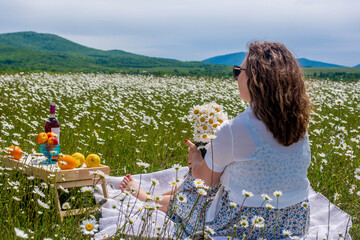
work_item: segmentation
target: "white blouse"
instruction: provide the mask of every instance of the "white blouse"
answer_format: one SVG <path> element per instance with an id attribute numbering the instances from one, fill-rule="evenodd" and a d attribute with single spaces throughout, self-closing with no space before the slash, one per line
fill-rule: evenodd
<path id="1" fill-rule="evenodd" d="M 211 221 L 214 217 L 220 206 L 218 206 L 224 190 L 228 191 L 230 200 L 235 202 L 241 205 L 244 199 L 243 190 L 251 192 L 255 195 L 246 199 L 243 206 L 252 207 L 260 207 L 264 201 L 261 194 L 266 193 L 273 199 L 270 203 L 276 207 L 277 202 L 273 192 L 277 191 L 281 191 L 283 195 L 278 200 L 278 208 L 284 208 L 298 203 L 307 199 L 310 185 L 307 176 L 307 170 L 310 164 L 311 158 L 308 136 L 307 133 L 304 139 L 287 147 L 282 145 L 277 142 L 272 133 L 267 130 L 265 124 L 256 118 L 252 112 L 250 105 L 246 110 L 233 119 L 223 123 L 215 133 L 216 138 L 209 144 L 206 145 L 207 153 L 204 157 L 208 167 L 216 172 L 223 172 L 220 181 L 222 185 L 215 197 L 207 213 L 207 221 Z"/>

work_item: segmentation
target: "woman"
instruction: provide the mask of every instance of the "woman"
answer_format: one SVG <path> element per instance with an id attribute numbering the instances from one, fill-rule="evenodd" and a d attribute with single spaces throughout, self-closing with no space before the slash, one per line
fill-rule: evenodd
<path id="1" fill-rule="evenodd" d="M 304 78 L 296 60 L 283 44 L 270 42 L 254 42 L 249 44 L 248 54 L 242 64 L 234 67 L 234 77 L 237 81 L 241 99 L 249 103 L 249 107 L 235 118 L 223 124 L 216 132 L 216 138 L 207 147 L 207 153 L 204 159 L 194 144 L 188 141 L 188 161 L 193 173 L 185 179 L 178 191 L 187 196 L 188 202 L 179 206 L 175 211 L 173 218 L 177 223 L 177 227 L 184 230 L 179 237 L 185 237 L 204 228 L 204 219 L 205 225 L 214 230 L 213 236 L 236 236 L 241 239 L 245 234 L 248 239 L 257 239 L 261 237 L 269 239 L 281 239 L 289 235 L 298 236 L 305 234 L 308 230 L 309 220 L 308 193 L 310 184 L 307 178 L 307 169 L 310 164 L 311 157 L 307 132 L 310 112 L 310 103 L 305 91 Z M 198 197 L 197 189 L 193 184 L 194 179 L 203 179 L 206 185 L 210 186 L 207 196 Z M 160 204 L 164 206 L 162 210 L 166 212 L 170 201 L 172 206 L 177 205 L 178 198 L 172 199 L 171 193 L 167 193 Z M 130 176 L 125 178 L 120 187 L 125 190 L 135 183 Z M 136 194 L 140 197 L 140 201 L 146 199 L 146 195 L 139 189 Z"/>

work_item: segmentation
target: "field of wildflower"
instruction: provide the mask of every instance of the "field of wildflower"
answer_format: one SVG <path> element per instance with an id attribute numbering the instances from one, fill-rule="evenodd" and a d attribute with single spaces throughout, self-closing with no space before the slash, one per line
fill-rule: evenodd
<path id="1" fill-rule="evenodd" d="M 111 170 L 110 175 L 122 176 L 128 173 L 135 174 L 143 172 L 143 168 L 136 163 L 140 161 L 150 164 L 146 171 L 150 172 L 170 168 L 175 164 L 187 165 L 187 148 L 183 139 L 193 139 L 193 129 L 187 117 L 192 106 L 213 102 L 223 106 L 230 120 L 246 108 L 247 104 L 240 99 L 235 81 L 209 78 L 137 76 L 133 75 L 109 74 L 56 74 L 38 73 L 20 74 L 0 74 L 0 204 L 1 208 L 0 221 L 2 228 L 0 232 L 0 239 L 15 239 L 15 237 L 37 239 L 86 239 L 91 237 L 83 234 L 96 232 L 98 213 L 87 212 L 79 216 L 66 218 L 61 222 L 56 210 L 53 190 L 54 186 L 51 178 L 47 182 L 22 174 L 20 169 L 16 170 L 2 166 L 1 159 L 10 145 L 19 145 L 24 152 L 30 153 L 39 152 L 39 146 L 36 141 L 37 134 L 44 131 L 44 125 L 49 113 L 49 105 L 53 100 L 57 105 L 57 117 L 60 122 L 61 153 L 71 155 L 76 152 L 86 155 L 93 153 L 98 154 L 103 164 L 110 166 Z M 360 81 L 350 83 L 311 79 L 307 81 L 307 88 L 313 104 L 313 110 L 309 133 L 311 142 L 312 160 L 308 176 L 314 190 L 323 194 L 332 202 L 352 216 L 353 227 L 349 230 L 354 240 L 360 238 Z M 69 209 L 80 207 L 95 206 L 91 186 L 77 189 L 59 189 L 63 209 Z M 93 230 L 86 227 L 93 226 Z"/>

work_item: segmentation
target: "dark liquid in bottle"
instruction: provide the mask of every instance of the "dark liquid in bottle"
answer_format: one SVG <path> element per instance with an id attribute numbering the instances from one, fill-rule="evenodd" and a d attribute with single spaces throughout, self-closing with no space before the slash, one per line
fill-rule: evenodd
<path id="1" fill-rule="evenodd" d="M 49 120 L 48 118 L 45 124 L 45 130 L 46 134 L 47 132 L 51 132 L 51 128 L 56 128 L 60 127 L 59 121 L 54 117 L 55 118 L 50 117 Z"/>

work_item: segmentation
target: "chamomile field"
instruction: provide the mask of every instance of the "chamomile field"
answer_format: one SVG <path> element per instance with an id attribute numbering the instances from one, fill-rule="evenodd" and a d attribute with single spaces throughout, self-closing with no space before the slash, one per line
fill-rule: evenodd
<path id="1" fill-rule="evenodd" d="M 175 164 L 187 165 L 187 148 L 183 139 L 193 139 L 193 129 L 187 118 L 190 109 L 195 105 L 213 102 L 222 105 L 229 118 L 233 118 L 248 106 L 239 98 L 236 81 L 210 78 L 165 77 L 112 74 L 60 74 L 35 73 L 31 74 L 0 74 L 0 220 L 1 226 L 0 239 L 15 239 L 19 237 L 37 239 L 91 239 L 83 234 L 84 220 L 90 219 L 94 224 L 100 213 L 86 213 L 80 216 L 70 217 L 61 222 L 55 206 L 52 178 L 47 183 L 22 174 L 20 169 L 14 169 L 3 167 L 1 159 L 10 145 L 18 145 L 26 153 L 39 152 L 39 144 L 35 141 L 38 133 L 43 132 L 45 121 L 49 116 L 49 106 L 51 101 L 57 104 L 56 114 L 60 124 L 60 135 L 61 153 L 71 155 L 76 152 L 86 155 L 93 153 L 100 155 L 102 163 L 111 167 L 110 175 L 122 176 L 128 173 L 136 174 L 144 171 L 136 163 L 140 161 L 151 164 L 145 171 L 150 172 L 170 168 Z M 353 224 L 350 233 L 355 240 L 360 238 L 360 82 L 338 82 L 325 80 L 307 79 L 307 88 L 313 104 L 313 109 L 309 132 L 311 143 L 312 161 L 308 174 L 309 179 L 314 190 L 323 194 L 333 203 L 351 215 Z M 58 190 L 64 208 L 70 209 L 80 207 L 94 206 L 91 188 Z"/>

